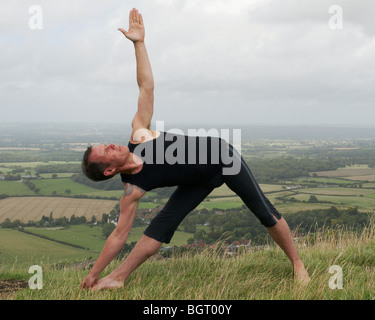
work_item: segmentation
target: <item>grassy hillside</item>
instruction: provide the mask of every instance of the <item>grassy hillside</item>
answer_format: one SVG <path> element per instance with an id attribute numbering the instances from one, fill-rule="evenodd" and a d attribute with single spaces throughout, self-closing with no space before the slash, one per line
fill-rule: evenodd
<path id="1" fill-rule="evenodd" d="M 134 299 L 138 300 L 153 299 L 169 300 L 173 299 L 204 300 L 221 300 L 225 299 L 244 300 L 262 299 L 321 300 L 331 299 L 358 300 L 375 299 L 375 268 L 375 254 L 374 223 L 359 234 L 344 229 L 323 230 L 297 242 L 300 254 L 311 276 L 311 281 L 305 288 L 294 282 L 289 261 L 278 247 L 271 245 L 268 250 L 249 251 L 232 257 L 223 257 L 210 248 L 198 255 L 193 256 L 173 257 L 167 260 L 147 261 L 126 280 L 124 288 L 110 291 L 94 292 L 79 289 L 79 285 L 89 271 L 70 268 L 59 270 L 52 269 L 46 264 L 42 265 L 44 271 L 43 278 L 44 287 L 40 290 L 23 289 L 15 294 L 12 298 L 37 300 L 50 299 L 92 299 L 113 300 Z M 329 268 L 334 265 L 339 266 L 342 270 L 343 289 L 332 289 L 329 284 L 334 274 L 329 273 Z M 118 260 L 109 265 L 102 275 L 108 274 L 119 264 Z"/>

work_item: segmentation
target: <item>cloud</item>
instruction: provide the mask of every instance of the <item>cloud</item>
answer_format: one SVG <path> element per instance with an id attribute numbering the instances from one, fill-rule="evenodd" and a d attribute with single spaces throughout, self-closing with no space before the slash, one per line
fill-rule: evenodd
<path id="1" fill-rule="evenodd" d="M 2 38 L 0 64 L 0 95 L 2 108 L 8 111 L 2 121 L 31 120 L 56 121 L 130 121 L 136 107 L 137 93 L 134 51 L 131 44 L 116 28 L 128 26 L 128 12 L 133 7 L 138 7 L 144 17 L 146 29 L 146 42 L 155 78 L 155 119 L 169 121 L 223 121 L 257 123 L 338 123 L 374 125 L 375 112 L 370 106 L 374 100 L 374 78 L 375 22 L 371 15 L 371 1 L 338 0 L 334 3 L 343 8 L 343 30 L 333 30 L 328 27 L 330 2 L 322 0 L 262 0 L 206 0 L 106 1 L 92 0 L 88 6 L 86 1 L 38 1 L 43 10 L 43 30 L 29 30 L 28 25 L 29 9 L 33 1 L 5 0 L 1 2 L 0 31 Z"/>

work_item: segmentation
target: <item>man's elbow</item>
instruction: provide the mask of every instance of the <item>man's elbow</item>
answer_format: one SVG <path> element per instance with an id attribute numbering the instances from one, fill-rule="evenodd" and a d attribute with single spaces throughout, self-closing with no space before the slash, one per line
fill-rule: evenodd
<path id="1" fill-rule="evenodd" d="M 119 229 L 121 228 L 116 227 L 113 232 L 113 237 L 118 241 L 125 242 L 127 238 L 130 231 L 124 228 Z"/>
<path id="2" fill-rule="evenodd" d="M 147 83 L 143 83 L 139 88 L 141 93 L 145 94 L 144 95 L 153 97 L 154 91 L 154 83 L 152 82 L 145 82 Z"/>

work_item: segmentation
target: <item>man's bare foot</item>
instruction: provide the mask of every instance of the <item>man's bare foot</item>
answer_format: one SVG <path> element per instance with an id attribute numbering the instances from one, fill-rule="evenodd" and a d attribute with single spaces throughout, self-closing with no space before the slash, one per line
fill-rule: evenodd
<path id="1" fill-rule="evenodd" d="M 307 271 L 306 270 L 301 260 L 293 265 L 293 267 L 295 279 L 299 284 L 306 285 L 309 283 L 310 279 L 310 278 Z"/>
<path id="2" fill-rule="evenodd" d="M 98 282 L 95 286 L 91 288 L 91 291 L 97 291 L 107 289 L 115 289 L 123 287 L 123 281 L 121 281 L 113 279 L 109 276 L 108 276 L 98 281 Z"/>

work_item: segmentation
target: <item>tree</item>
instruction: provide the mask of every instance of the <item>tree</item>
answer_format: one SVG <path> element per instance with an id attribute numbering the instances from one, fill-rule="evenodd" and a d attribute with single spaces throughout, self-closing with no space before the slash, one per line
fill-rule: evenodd
<path id="1" fill-rule="evenodd" d="M 186 221 L 187 222 L 183 223 L 183 228 L 184 232 L 193 233 L 197 232 L 196 231 L 196 225 L 194 223 L 191 219 L 186 219 Z"/>
<path id="2" fill-rule="evenodd" d="M 116 226 L 112 223 L 105 223 L 102 227 L 102 233 L 105 238 L 108 238 L 110 234 L 114 231 L 115 227 Z"/>
<path id="3" fill-rule="evenodd" d="M 194 239 L 199 241 L 200 240 L 204 241 L 206 234 L 205 230 L 201 229 L 199 230 L 197 230 L 194 234 Z"/>
<path id="4" fill-rule="evenodd" d="M 12 224 L 10 219 L 8 218 L 6 218 L 1 225 L 2 228 L 11 228 L 11 226 Z"/>
<path id="5" fill-rule="evenodd" d="M 72 225 L 78 224 L 77 218 L 76 218 L 74 214 L 70 217 L 69 223 Z"/>
<path id="6" fill-rule="evenodd" d="M 18 219 L 16 220 L 11 223 L 11 227 L 15 229 L 16 228 L 18 228 L 22 226 L 22 224 L 20 220 Z"/>
<path id="7" fill-rule="evenodd" d="M 105 213 L 103 213 L 101 221 L 101 225 L 102 223 L 103 225 L 107 223 L 108 223 L 108 221 L 109 215 Z"/>
<path id="8" fill-rule="evenodd" d="M 97 221 L 96 217 L 94 214 L 91 219 L 91 224 L 95 224 Z"/>

